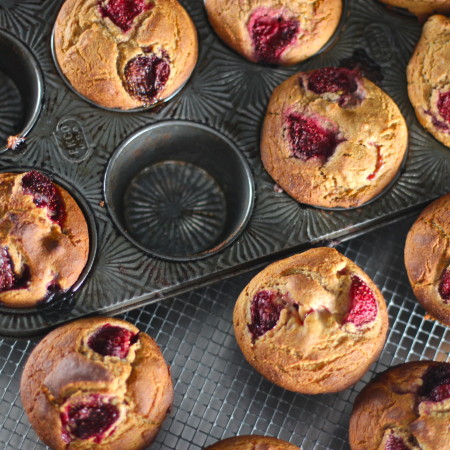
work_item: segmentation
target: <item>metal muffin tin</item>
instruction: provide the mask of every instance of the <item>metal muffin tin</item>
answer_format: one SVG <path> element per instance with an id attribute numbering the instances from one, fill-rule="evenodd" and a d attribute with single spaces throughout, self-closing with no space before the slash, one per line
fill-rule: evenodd
<path id="1" fill-rule="evenodd" d="M 417 121 L 407 96 L 405 68 L 422 28 L 414 17 L 390 11 L 374 0 L 347 0 L 339 29 L 329 44 L 321 53 L 294 67 L 284 68 L 254 64 L 246 61 L 223 44 L 210 27 L 201 0 L 181 0 L 197 26 L 199 38 L 199 60 L 192 77 L 179 94 L 166 103 L 149 110 L 127 113 L 107 111 L 85 101 L 72 91 L 58 73 L 51 55 L 51 39 L 53 24 L 62 1 L 45 0 L 29 2 L 5 2 L 0 7 L 0 28 L 26 45 L 37 61 L 44 78 L 44 88 L 36 81 L 32 92 L 21 92 L 22 100 L 11 103 L 22 122 L 33 113 L 31 98 L 38 98 L 44 90 L 42 107 L 36 123 L 28 135 L 26 148 L 2 153 L 0 160 L 0 170 L 24 166 L 45 169 L 76 189 L 88 204 L 97 229 L 98 245 L 93 266 L 81 287 L 67 301 L 51 302 L 35 310 L 22 312 L 1 310 L 0 333 L 7 335 L 36 334 L 60 323 L 94 313 L 117 313 L 141 306 L 248 269 L 255 265 L 319 242 L 361 233 L 369 229 L 405 216 L 425 203 L 449 190 L 450 157 L 447 149 L 423 130 Z M 357 60 L 362 48 L 382 76 L 380 86 L 390 94 L 402 110 L 410 129 L 408 158 L 402 172 L 392 187 L 370 204 L 351 210 L 323 210 L 299 204 L 283 192 L 278 192 L 262 165 L 259 156 L 259 134 L 267 103 L 273 88 L 295 72 Z M 134 199 L 133 186 L 142 180 L 136 173 L 119 194 L 111 192 L 120 182 L 120 169 L 112 182 L 105 176 L 120 159 L 118 155 L 132 138 L 170 121 L 180 121 L 169 129 L 168 138 L 178 140 L 180 129 L 191 124 L 193 132 L 203 129 L 205 135 L 219 136 L 241 154 L 238 182 L 233 174 L 227 183 L 240 183 L 247 191 L 238 205 L 234 194 L 227 201 L 227 189 L 215 175 L 210 181 L 210 192 L 217 192 L 217 199 L 213 202 L 216 225 L 208 233 L 216 234 L 208 242 L 180 250 L 175 248 L 165 255 L 161 247 L 154 249 L 139 237 L 139 227 L 133 228 L 134 211 L 118 212 L 125 202 L 116 195 L 124 195 L 127 209 Z M 192 160 L 180 160 L 179 153 L 166 160 L 161 157 L 151 163 L 156 174 L 145 172 L 147 160 L 142 160 L 143 177 L 154 176 L 181 164 L 187 173 L 209 171 Z M 21 89 L 21 70 L 3 68 L 7 76 Z M 11 116 L 10 109 L 1 107 L 0 119 Z M 242 209 L 228 224 L 228 217 L 235 208 Z M 34 67 L 34 78 L 39 81 L 39 69 Z M 24 65 L 28 56 L 17 54 Z M 10 134 L 21 133 L 21 127 Z M 185 177 L 190 182 L 197 176 Z"/>

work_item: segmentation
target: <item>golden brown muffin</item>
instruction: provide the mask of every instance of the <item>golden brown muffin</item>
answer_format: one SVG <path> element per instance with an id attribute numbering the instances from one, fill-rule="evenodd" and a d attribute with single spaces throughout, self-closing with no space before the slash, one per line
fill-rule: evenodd
<path id="1" fill-rule="evenodd" d="M 205 0 L 205 5 L 209 20 L 211 24 L 221 39 L 232 48 L 250 61 L 286 65 L 293 65 L 308 58 L 321 49 L 330 38 L 338 26 L 342 11 L 342 0 L 297 0 L 283 1 L 267 0 L 251 0 L 237 2 L 233 0 Z"/>
<path id="2" fill-rule="evenodd" d="M 61 70 L 76 91 L 101 106 L 126 110 L 149 105 L 168 99 L 182 87 L 192 73 L 197 60 L 197 37 L 194 25 L 187 13 L 176 0 L 66 0 L 60 11 L 55 25 L 54 46 L 57 60 Z"/>
<path id="3" fill-rule="evenodd" d="M 350 446 L 352 450 L 442 450 L 450 448 L 450 364 L 431 361 L 421 361 L 402 364 L 389 369 L 372 380 L 361 392 L 356 398 L 350 422 L 349 431 Z"/>
<path id="4" fill-rule="evenodd" d="M 278 185 L 299 202 L 322 207 L 353 207 L 361 205 L 378 195 L 394 180 L 404 159 L 407 146 L 407 125 L 398 107 L 386 93 L 356 71 L 343 68 L 329 67 L 294 75 L 277 87 L 271 96 L 263 126 L 261 142 L 261 157 L 265 168 Z"/>
<path id="5" fill-rule="evenodd" d="M 423 19 L 430 15 L 434 13 L 439 13 L 446 14 L 450 13 L 450 2 L 447 0 L 379 0 L 388 5 L 392 6 L 406 9 L 421 19 Z"/>
<path id="6" fill-rule="evenodd" d="M 302 393 L 314 394 L 340 391 L 355 383 L 367 370 L 369 366 L 379 355 L 384 345 L 388 324 L 388 319 L 385 302 L 382 295 L 373 282 L 356 264 L 332 248 L 316 248 L 277 262 L 270 265 L 252 279 L 240 295 L 235 306 L 233 318 L 236 339 L 246 359 L 255 369 L 272 382 L 286 389 Z"/>
<path id="7" fill-rule="evenodd" d="M 93 448 L 113 450 L 131 450 L 143 448 L 151 443 L 164 419 L 173 399 L 173 389 L 169 370 L 157 345 L 153 339 L 128 322 L 110 318 L 90 318 L 72 322 L 53 331 L 42 340 L 32 352 L 25 366 L 21 381 L 21 398 L 26 413 L 34 429 L 41 439 L 53 449 L 82 449 Z"/>
<path id="8" fill-rule="evenodd" d="M 420 303 L 429 314 L 444 324 L 450 327 L 450 193 L 432 202 L 419 216 L 407 235 L 404 253 L 405 264 L 409 280 L 415 295 Z"/>
<path id="9" fill-rule="evenodd" d="M 0 173 L 0 304 L 21 308 L 34 306 L 56 292 L 67 291 L 77 280 L 85 267 L 89 254 L 89 232 L 85 217 L 76 202 L 66 190 L 55 184 L 45 175 L 37 171 L 32 171 L 25 173 Z"/>
<path id="10" fill-rule="evenodd" d="M 423 28 L 421 37 L 415 49 L 407 68 L 408 94 L 418 119 L 422 126 L 447 147 L 450 147 L 450 72 L 448 68 L 450 63 L 450 18 L 438 15 L 429 18 Z"/>
<path id="11" fill-rule="evenodd" d="M 217 443 L 206 448 L 205 450 L 282 450 L 299 450 L 299 447 L 282 440 L 271 437 L 252 435 L 241 436 L 225 439 Z"/>

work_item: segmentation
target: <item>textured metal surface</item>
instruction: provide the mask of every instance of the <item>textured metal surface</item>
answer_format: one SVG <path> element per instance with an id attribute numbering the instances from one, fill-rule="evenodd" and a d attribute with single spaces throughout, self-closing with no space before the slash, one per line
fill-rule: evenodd
<path id="1" fill-rule="evenodd" d="M 250 267 L 256 263 L 310 243 L 364 230 L 406 213 L 449 189 L 450 156 L 447 150 L 421 129 L 416 120 L 406 94 L 405 67 L 420 32 L 420 26 L 414 18 L 390 12 L 376 1 L 350 0 L 339 32 L 325 51 L 303 63 L 291 68 L 268 67 L 247 62 L 222 44 L 207 23 L 202 0 L 182 0 L 197 27 L 200 40 L 200 59 L 192 77 L 180 94 L 161 107 L 151 111 L 123 114 L 104 111 L 84 101 L 71 91 L 58 74 L 52 61 L 50 47 L 51 31 L 61 0 L 5 0 L 0 4 L 0 25 L 25 42 L 39 61 L 45 78 L 45 103 L 37 123 L 30 135 L 26 152 L 2 154 L 0 167 L 28 166 L 45 168 L 57 174 L 79 190 L 93 209 L 98 230 L 99 244 L 95 264 L 83 287 L 77 293 L 70 308 L 59 314 L 57 306 L 50 306 L 31 314 L 1 314 L 0 331 L 4 333 L 33 332 L 86 314 L 124 311 Z M 337 64 L 354 56 L 356 50 L 362 48 L 379 65 L 383 79 L 381 84 L 400 106 L 410 126 L 409 156 L 404 171 L 391 189 L 372 204 L 350 211 L 325 211 L 300 205 L 283 193 L 276 192 L 272 181 L 262 167 L 258 151 L 260 126 L 272 88 L 297 71 Z M 235 143 L 251 166 L 256 186 L 256 198 L 254 210 L 246 230 L 233 244 L 219 253 L 198 261 L 168 262 L 151 257 L 126 240 L 113 224 L 104 203 L 102 184 L 105 169 L 110 156 L 122 141 L 143 126 L 170 119 L 187 120 L 206 125 L 218 131 Z"/>
<path id="2" fill-rule="evenodd" d="M 313 396 L 295 394 L 277 387 L 264 379 L 250 367 L 241 354 L 234 337 L 232 325 L 232 313 L 236 297 L 255 272 L 229 279 L 175 298 L 132 311 L 122 316 L 156 339 L 170 365 L 175 388 L 174 405 L 151 449 L 198 450 L 220 439 L 238 434 L 256 433 L 279 437 L 300 446 L 304 449 L 348 449 L 348 423 L 354 398 L 372 376 L 392 365 L 407 361 L 423 359 L 447 360 L 450 349 L 450 330 L 432 321 L 423 319 L 424 311 L 415 299 L 409 285 L 403 263 L 403 247 L 407 232 L 413 221 L 409 220 L 372 232 L 336 247 L 367 272 L 381 289 L 388 305 L 390 324 L 387 342 L 379 359 L 355 386 L 339 393 Z M 20 377 L 27 357 L 38 341 L 5 339 L 0 345 L 0 447 L 6 450 L 45 448 L 39 441 L 22 410 L 18 392 Z"/>

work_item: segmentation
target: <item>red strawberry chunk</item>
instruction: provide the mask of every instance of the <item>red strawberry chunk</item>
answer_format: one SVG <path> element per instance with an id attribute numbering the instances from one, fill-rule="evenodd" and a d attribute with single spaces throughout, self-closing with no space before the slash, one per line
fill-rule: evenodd
<path id="1" fill-rule="evenodd" d="M 362 279 L 356 276 L 352 276 L 352 283 L 350 289 L 350 306 L 349 311 L 345 317 L 343 323 L 352 323 L 356 326 L 362 326 L 375 320 L 378 312 L 378 307 L 376 299 L 373 292 Z"/>
<path id="2" fill-rule="evenodd" d="M 450 122 L 450 91 L 447 92 L 439 94 L 438 102 L 437 104 L 438 110 L 441 116 L 448 122 Z"/>
<path id="3" fill-rule="evenodd" d="M 299 31 L 299 21 L 292 19 L 288 19 L 279 14 L 277 14 L 273 11 L 265 11 L 257 10 L 252 16 L 248 25 L 248 30 L 252 40 L 255 53 L 257 60 L 269 63 L 278 63 L 282 54 L 288 47 L 294 43 Z"/>
<path id="4" fill-rule="evenodd" d="M 56 187 L 49 178 L 40 172 L 32 170 L 24 175 L 21 182 L 24 193 L 33 196 L 33 201 L 36 206 L 42 208 L 46 207 L 48 217 L 54 222 L 62 226 L 65 218 L 65 207 L 64 202 L 59 192 Z"/>
<path id="5" fill-rule="evenodd" d="M 102 17 L 107 17 L 124 32 L 126 32 L 130 30 L 133 24 L 134 19 L 145 10 L 151 8 L 155 5 L 146 6 L 145 0 L 108 0 L 110 1 L 99 0 L 98 5 Z"/>
<path id="6" fill-rule="evenodd" d="M 277 296 L 274 292 L 268 291 L 259 291 L 253 298 L 250 309 L 251 317 L 251 324 L 248 325 L 249 330 L 252 334 L 254 339 L 258 338 L 263 335 L 268 331 L 275 327 L 279 319 L 281 310 L 284 308 L 284 305 L 276 302 Z"/>
<path id="7" fill-rule="evenodd" d="M 438 290 L 440 295 L 444 301 L 446 301 L 450 300 L 450 270 L 446 269 L 443 273 L 441 279 Z"/>

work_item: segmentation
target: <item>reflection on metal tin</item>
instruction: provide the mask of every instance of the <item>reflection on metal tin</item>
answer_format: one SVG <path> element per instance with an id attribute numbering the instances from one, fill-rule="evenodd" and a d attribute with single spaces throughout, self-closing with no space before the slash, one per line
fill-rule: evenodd
<path id="1" fill-rule="evenodd" d="M 63 157 L 70 161 L 77 162 L 83 161 L 89 157 L 93 149 L 88 144 L 87 139 L 80 122 L 73 118 L 64 118 L 58 122 L 54 135 L 57 143 L 58 148 Z"/>
<path id="2" fill-rule="evenodd" d="M 393 58 L 395 53 L 392 34 L 389 27 L 380 23 L 374 23 L 367 26 L 364 31 L 364 37 L 371 55 L 378 63 L 389 63 Z"/>

